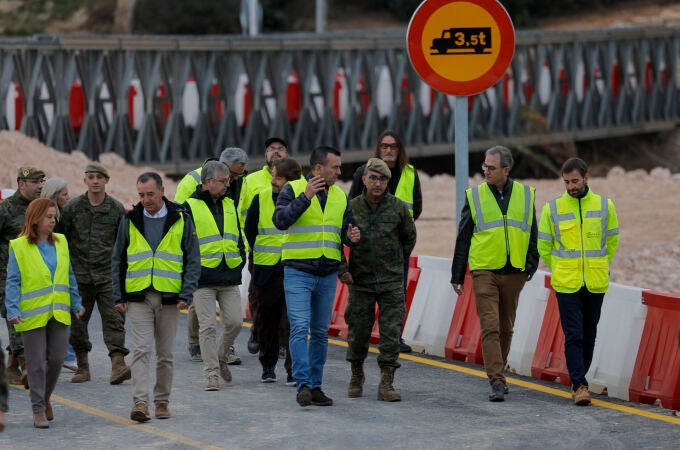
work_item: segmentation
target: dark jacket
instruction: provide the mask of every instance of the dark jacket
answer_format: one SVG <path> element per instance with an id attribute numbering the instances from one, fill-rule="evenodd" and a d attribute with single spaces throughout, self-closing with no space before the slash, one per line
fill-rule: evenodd
<path id="1" fill-rule="evenodd" d="M 253 198 L 247 214 L 244 230 L 246 238 L 251 249 L 253 250 L 258 233 L 258 225 L 260 216 L 259 201 L 259 192 Z M 279 262 L 273 266 L 253 264 L 252 271 L 252 280 L 255 285 L 260 286 L 265 285 L 269 280 L 273 274 L 283 274 L 283 268 L 282 262 L 280 259 Z M 272 198 L 275 204 L 279 194 L 272 192 Z M 252 261 L 252 252 L 251 259 Z"/>
<path id="2" fill-rule="evenodd" d="M 277 199 L 273 220 L 276 227 L 281 230 L 286 230 L 295 223 L 298 219 L 307 209 L 311 205 L 311 201 L 302 193 L 296 198 L 292 187 L 288 184 L 284 186 Z M 308 273 L 319 276 L 325 276 L 337 272 L 340 262 L 321 256 L 320 258 L 314 259 L 307 259 L 285 260 L 283 264 Z M 354 245 L 347 238 L 346 232 L 349 224 L 353 222 L 351 206 L 348 201 L 347 206 L 343 215 L 343 225 L 341 231 L 341 241 L 350 247 Z M 316 194 L 323 210 L 325 208 L 327 195 L 323 190 Z M 313 177 L 313 176 L 311 173 L 306 176 L 307 181 Z"/>
<path id="3" fill-rule="evenodd" d="M 9 241 L 18 237 L 22 230 L 25 223 L 25 212 L 31 200 L 26 199 L 18 189 L 13 195 L 0 203 L 0 299 L 4 298 L 5 292 L 5 284 L 9 254 Z M 2 307 L 4 311 L 4 300 Z"/>
<path id="4" fill-rule="evenodd" d="M 246 260 L 245 255 L 245 248 L 241 231 L 241 227 L 239 222 L 239 231 L 238 246 L 242 261 L 240 265 L 234 268 L 229 268 L 226 263 L 224 256 L 218 266 L 214 268 L 201 267 L 201 274 L 198 283 L 198 288 L 208 287 L 238 285 L 242 284 L 242 269 Z M 209 192 L 202 190 L 202 186 L 198 185 L 191 197 L 205 202 L 212 214 L 221 235 L 223 234 L 223 196 L 217 200 L 213 200 Z M 193 213 L 188 202 L 185 202 L 183 206 L 193 218 Z M 237 222 L 239 218 L 237 210 L 236 214 Z"/>
<path id="5" fill-rule="evenodd" d="M 451 283 L 462 284 L 464 279 L 474 227 L 469 204 L 466 196 L 465 203 L 461 213 L 452 266 L 452 274 Z M 529 245 L 526 257 L 525 271 L 529 280 L 538 269 L 539 257 L 537 246 L 538 226 L 535 208 L 533 204 L 533 220 L 531 228 Z M 501 193 L 493 185 L 490 190 L 493 194 L 503 214 L 506 215 L 509 203 L 510 196 L 512 189 L 512 179 L 508 178 Z M 511 265 L 508 255 L 508 259 L 505 267 L 492 271 L 496 273 L 508 273 L 517 272 L 520 270 Z"/>
<path id="6" fill-rule="evenodd" d="M 354 281 L 354 287 L 360 289 L 364 287 L 371 289 L 379 288 L 384 289 L 403 289 L 404 263 L 408 258 L 416 243 L 416 227 L 405 203 L 389 193 L 385 193 L 377 207 L 369 203 L 363 193 L 350 201 L 355 221 L 361 232 L 361 240 L 350 250 L 349 267 L 342 265 L 339 271 L 340 275 L 349 270 Z"/>
<path id="7" fill-rule="evenodd" d="M 414 173 L 415 174 L 413 198 L 413 216 L 414 220 L 418 219 L 422 212 L 423 203 L 422 198 L 422 190 L 417 171 L 416 169 Z M 365 186 L 362 180 L 362 177 L 365 172 L 365 165 L 363 165 L 358 167 L 353 176 L 353 182 L 349 192 L 348 197 L 351 199 L 355 198 L 365 191 Z M 387 191 L 393 195 L 395 194 L 401 175 L 401 169 L 396 165 L 395 168 L 390 168 L 391 173 L 391 177 L 388 183 Z"/>
<path id="8" fill-rule="evenodd" d="M 184 214 L 184 224 L 183 235 L 181 244 L 183 256 L 182 288 L 179 294 L 167 293 L 162 293 L 162 305 L 177 304 L 180 299 L 190 304 L 193 299 L 193 293 L 197 287 L 197 283 L 201 273 L 199 244 L 196 235 L 193 221 L 183 207 L 164 198 L 168 213 L 165 221 L 163 233 L 166 234 L 173 224 L 180 219 L 180 214 Z M 113 298 L 116 304 L 131 301 L 143 301 L 145 297 L 144 292 L 125 293 L 125 280 L 127 269 L 127 249 L 130 242 L 129 225 L 131 221 L 144 236 L 143 206 L 140 201 L 121 221 L 111 257 Z"/>

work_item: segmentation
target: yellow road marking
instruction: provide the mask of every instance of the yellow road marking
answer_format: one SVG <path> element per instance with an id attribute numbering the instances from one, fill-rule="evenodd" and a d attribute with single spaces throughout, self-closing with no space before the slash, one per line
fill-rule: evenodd
<path id="1" fill-rule="evenodd" d="M 592 398 L 592 404 L 598 406 L 626 413 L 644 417 L 677 425 L 680 425 L 680 418 L 667 416 L 662 414 L 646 411 L 623 405 L 612 403 L 608 401 Z M 408 354 L 400 354 L 399 358 L 435 367 L 437 367 L 486 379 L 487 375 L 484 371 L 456 365 L 453 363 L 444 362 Z M 571 393 L 563 390 L 545 386 L 540 384 L 511 377 L 506 377 L 508 384 L 515 385 L 556 396 L 571 399 Z M 348 345 L 346 341 L 335 339 L 329 339 L 329 342 L 336 346 L 347 347 Z M 373 346 L 369 346 L 369 352 L 379 354 L 378 349 Z"/>

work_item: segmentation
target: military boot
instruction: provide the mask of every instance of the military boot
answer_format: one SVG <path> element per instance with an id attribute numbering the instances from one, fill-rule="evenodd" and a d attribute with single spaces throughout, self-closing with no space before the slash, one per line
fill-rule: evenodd
<path id="1" fill-rule="evenodd" d="M 363 368 L 363 361 L 351 361 L 351 369 L 352 373 L 349 384 L 348 391 L 348 398 L 355 398 L 362 397 L 363 391 L 363 386 L 365 379 Z"/>
<path id="2" fill-rule="evenodd" d="M 14 385 L 22 385 L 22 376 L 17 358 L 16 359 L 10 351 L 7 362 L 7 366 L 5 370 L 8 380 L 9 384 Z"/>
<path id="3" fill-rule="evenodd" d="M 74 383 L 80 383 L 90 381 L 91 376 L 90 375 L 88 356 L 88 352 L 77 352 L 76 355 L 78 369 L 74 376 L 72 377 L 71 382 Z"/>
<path id="4" fill-rule="evenodd" d="M 401 396 L 394 388 L 392 384 L 394 379 L 395 367 L 381 367 L 381 377 L 378 389 L 378 393 L 377 398 L 380 401 L 395 402 L 401 400 Z"/>
<path id="5" fill-rule="evenodd" d="M 131 372 L 130 367 L 126 365 L 124 359 L 124 355 L 120 352 L 115 352 L 110 355 L 112 370 L 111 368 L 110 384 L 115 385 L 120 384 L 126 380 L 131 379 Z"/>
<path id="6" fill-rule="evenodd" d="M 17 361 L 20 367 L 21 371 L 21 383 L 24 387 L 25 389 L 29 389 L 28 372 L 27 373 L 26 363 L 25 359 L 23 355 L 19 356 L 14 357 Z"/>

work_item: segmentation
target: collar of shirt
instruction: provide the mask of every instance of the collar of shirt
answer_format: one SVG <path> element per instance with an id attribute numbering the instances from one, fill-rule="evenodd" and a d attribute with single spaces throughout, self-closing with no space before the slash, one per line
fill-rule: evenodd
<path id="1" fill-rule="evenodd" d="M 162 208 L 159 211 L 153 215 L 151 215 L 145 208 L 143 211 L 144 216 L 150 218 L 162 218 L 167 216 L 168 212 L 167 206 L 166 205 L 164 201 Z"/>

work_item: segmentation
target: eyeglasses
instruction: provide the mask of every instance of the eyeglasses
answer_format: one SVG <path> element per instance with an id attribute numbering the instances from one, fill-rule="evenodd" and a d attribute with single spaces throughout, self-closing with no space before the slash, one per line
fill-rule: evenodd
<path id="1" fill-rule="evenodd" d="M 230 178 L 233 180 L 237 180 L 245 176 L 246 176 L 247 172 L 244 170 L 245 171 L 238 173 L 239 172 L 235 172 L 228 167 L 230 175 Z"/>
<path id="2" fill-rule="evenodd" d="M 389 177 L 383 175 L 383 176 L 372 175 L 368 175 L 368 180 L 372 182 L 386 183 L 389 179 Z"/>
<path id="3" fill-rule="evenodd" d="M 482 170 L 484 171 L 486 170 L 490 172 L 494 171 L 498 169 L 497 167 L 488 165 L 484 163 L 481 166 Z"/>
<path id="4" fill-rule="evenodd" d="M 230 180 L 229 178 L 219 179 L 214 179 L 214 178 L 211 180 L 221 183 L 226 186 L 229 185 Z"/>
<path id="5" fill-rule="evenodd" d="M 390 149 L 394 150 L 398 150 L 399 147 L 397 143 L 380 143 L 380 148 L 384 150 Z"/>
<path id="6" fill-rule="evenodd" d="M 267 151 L 286 152 L 287 152 L 287 148 L 284 146 L 269 146 L 267 149 Z"/>

